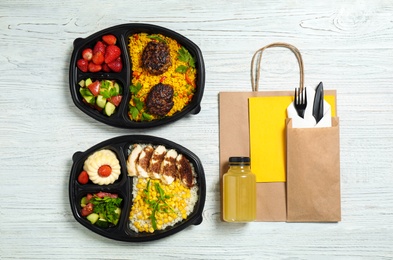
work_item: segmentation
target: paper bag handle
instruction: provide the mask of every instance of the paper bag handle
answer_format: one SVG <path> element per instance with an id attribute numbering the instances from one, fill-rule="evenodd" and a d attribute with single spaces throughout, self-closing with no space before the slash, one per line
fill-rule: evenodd
<path id="1" fill-rule="evenodd" d="M 295 46 L 285 43 L 281 42 L 277 42 L 265 46 L 256 51 L 252 58 L 251 65 L 251 78 L 252 90 L 254 91 L 258 91 L 259 85 L 260 74 L 260 70 L 262 58 L 262 53 L 265 49 L 273 47 L 282 47 L 290 49 L 295 55 L 297 59 L 299 65 L 300 75 L 300 83 L 299 81 L 300 92 L 304 91 L 303 90 L 304 84 L 304 70 L 302 57 L 300 52 Z"/>

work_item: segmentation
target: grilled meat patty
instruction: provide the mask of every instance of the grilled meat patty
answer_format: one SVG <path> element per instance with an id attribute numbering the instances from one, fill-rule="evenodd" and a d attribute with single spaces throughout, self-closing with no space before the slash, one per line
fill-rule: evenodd
<path id="1" fill-rule="evenodd" d="M 173 99 L 174 90 L 173 89 L 170 85 L 160 83 L 154 86 L 153 86 L 149 93 L 147 97 L 146 103 L 147 109 L 150 113 L 159 116 L 165 116 L 172 108 L 174 104 Z"/>
<path id="2" fill-rule="evenodd" d="M 163 73 L 168 70 L 172 63 L 171 60 L 169 47 L 164 42 L 160 42 L 150 41 L 146 46 L 143 51 L 142 56 L 142 67 L 146 69 L 150 73 L 154 75 L 159 75 Z"/>

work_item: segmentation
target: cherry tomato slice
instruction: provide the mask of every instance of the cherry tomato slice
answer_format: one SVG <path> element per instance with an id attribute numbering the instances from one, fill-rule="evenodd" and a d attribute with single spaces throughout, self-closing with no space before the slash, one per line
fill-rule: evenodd
<path id="1" fill-rule="evenodd" d="M 101 81 L 97 80 L 95 81 L 88 86 L 87 86 L 89 90 L 90 90 L 93 95 L 93 96 L 97 96 L 99 94 L 100 90 L 100 82 Z"/>
<path id="2" fill-rule="evenodd" d="M 100 166 L 98 170 L 98 174 L 102 177 L 106 177 L 110 176 L 110 175 L 112 171 L 111 167 L 108 165 L 103 165 L 101 166 Z"/>

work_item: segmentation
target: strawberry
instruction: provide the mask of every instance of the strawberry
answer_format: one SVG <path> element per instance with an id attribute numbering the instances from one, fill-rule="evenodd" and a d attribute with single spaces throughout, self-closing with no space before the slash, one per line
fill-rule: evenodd
<path id="1" fill-rule="evenodd" d="M 102 36 L 102 40 L 108 45 L 115 45 L 117 40 L 115 36 L 111 34 L 106 35 Z"/>
<path id="2" fill-rule="evenodd" d="M 108 63 L 108 67 L 114 72 L 119 72 L 121 71 L 123 67 L 121 57 L 118 57 L 116 60 L 110 63 Z"/>
<path id="3" fill-rule="evenodd" d="M 102 70 L 105 72 L 111 72 L 111 70 L 108 65 L 109 64 L 104 63 L 103 65 L 102 63 Z"/>
<path id="4" fill-rule="evenodd" d="M 88 67 L 89 72 L 97 72 L 101 71 L 102 67 L 101 65 L 98 65 L 92 62 L 89 62 Z"/>
<path id="5" fill-rule="evenodd" d="M 88 61 L 84 59 L 79 59 L 77 62 L 77 67 L 83 72 L 87 72 L 88 70 Z"/>
<path id="6" fill-rule="evenodd" d="M 98 52 L 100 51 L 104 54 L 105 54 L 105 50 L 106 48 L 105 44 L 101 41 L 97 41 L 97 42 L 94 47 L 93 50 L 93 55 Z"/>
<path id="7" fill-rule="evenodd" d="M 91 48 L 87 48 L 82 51 L 82 55 L 83 59 L 88 60 L 86 61 L 90 61 L 92 59 L 93 55 L 93 50 Z"/>
<path id="8" fill-rule="evenodd" d="M 106 48 L 105 57 L 105 63 L 110 63 L 117 59 L 121 55 L 121 51 L 119 47 L 115 45 L 110 45 Z"/>
<path id="9" fill-rule="evenodd" d="M 101 65 L 104 61 L 104 54 L 100 51 L 96 52 L 94 55 L 93 53 L 92 61 L 94 64 Z"/>

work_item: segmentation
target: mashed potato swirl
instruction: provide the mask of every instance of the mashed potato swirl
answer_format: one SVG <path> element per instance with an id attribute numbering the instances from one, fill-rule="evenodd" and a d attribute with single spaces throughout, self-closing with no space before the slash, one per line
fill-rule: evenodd
<path id="1" fill-rule="evenodd" d="M 121 171 L 120 163 L 116 156 L 116 154 L 112 151 L 107 149 L 103 149 L 93 153 L 87 159 L 84 163 L 83 169 L 87 172 L 90 180 L 94 183 L 100 185 L 108 185 L 113 183 L 119 178 Z M 101 176 L 99 173 L 100 166 L 108 165 L 111 169 L 111 172 L 109 176 Z"/>

